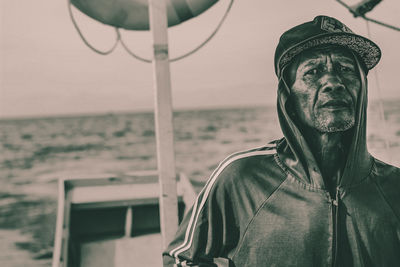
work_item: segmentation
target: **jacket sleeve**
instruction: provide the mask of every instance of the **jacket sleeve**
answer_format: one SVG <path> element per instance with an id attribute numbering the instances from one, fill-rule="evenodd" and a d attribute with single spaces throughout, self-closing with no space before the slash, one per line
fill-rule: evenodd
<path id="1" fill-rule="evenodd" d="M 178 230 L 174 239 L 163 254 L 163 259 L 164 267 L 197 266 L 209 267 L 230 266 L 228 255 L 236 246 L 239 235 L 239 230 L 236 223 L 232 208 L 232 203 L 229 192 L 229 186 L 227 186 L 224 177 L 214 177 L 212 176 L 198 196 L 193 206 L 184 218 Z"/>

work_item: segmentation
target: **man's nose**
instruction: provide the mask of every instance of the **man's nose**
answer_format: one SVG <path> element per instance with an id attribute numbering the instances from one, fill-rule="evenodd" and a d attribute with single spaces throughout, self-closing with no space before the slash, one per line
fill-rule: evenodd
<path id="1" fill-rule="evenodd" d="M 344 90 L 345 88 L 345 87 L 340 78 L 333 74 L 326 74 L 323 78 L 322 85 L 323 83 L 322 89 L 321 87 L 322 92 L 326 93 L 339 92 Z"/>

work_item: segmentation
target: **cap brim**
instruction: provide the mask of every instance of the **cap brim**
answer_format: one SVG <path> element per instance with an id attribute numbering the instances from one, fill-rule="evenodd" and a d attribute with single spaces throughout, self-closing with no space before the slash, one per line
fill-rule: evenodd
<path id="1" fill-rule="evenodd" d="M 339 32 L 341 33 L 327 33 L 321 34 L 305 40 L 288 49 L 281 57 L 278 62 L 280 70 L 287 64 L 297 55 L 304 51 L 313 47 L 324 45 L 336 45 L 345 47 L 355 52 L 363 61 L 368 70 L 372 69 L 373 67 L 377 65 L 381 57 L 381 50 L 375 43 L 368 39 L 359 35 L 351 33 Z"/>

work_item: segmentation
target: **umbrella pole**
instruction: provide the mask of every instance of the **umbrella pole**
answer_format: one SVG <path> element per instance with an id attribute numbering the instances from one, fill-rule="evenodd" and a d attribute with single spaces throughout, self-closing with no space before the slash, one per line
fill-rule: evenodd
<path id="1" fill-rule="evenodd" d="M 166 248 L 168 244 L 172 239 L 177 231 L 178 223 L 177 186 L 175 168 L 175 159 L 173 141 L 173 121 L 172 106 L 171 85 L 168 50 L 168 33 L 167 16 L 165 0 L 149 0 L 150 29 L 152 33 L 153 41 L 153 70 L 155 93 L 155 123 L 157 150 L 157 157 L 160 191 L 160 214 L 162 241 L 163 247 Z"/>

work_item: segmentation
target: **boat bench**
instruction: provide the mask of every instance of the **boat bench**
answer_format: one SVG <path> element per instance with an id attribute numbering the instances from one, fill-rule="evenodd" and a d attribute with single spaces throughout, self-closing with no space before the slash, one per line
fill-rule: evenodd
<path id="1" fill-rule="evenodd" d="M 157 172 L 152 171 L 114 176 L 92 177 L 60 179 L 57 224 L 53 262 L 53 267 L 93 267 L 156 266 L 161 266 L 161 245 L 159 205 L 159 188 Z M 186 177 L 181 174 L 178 178 L 178 215 L 180 223 L 184 215 L 185 208 L 193 203 L 195 196 L 195 192 Z"/>

